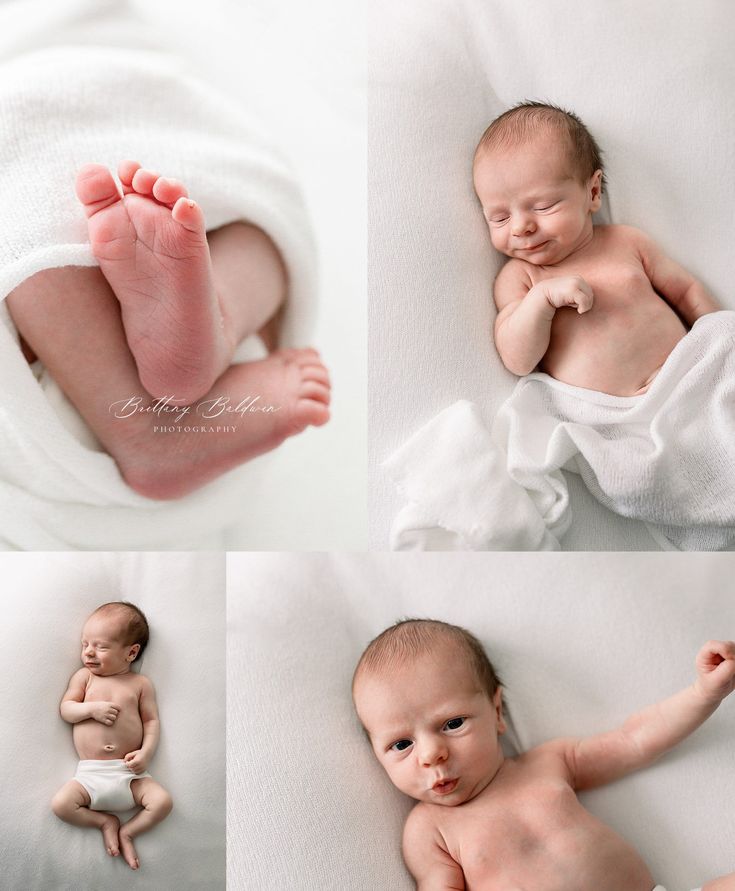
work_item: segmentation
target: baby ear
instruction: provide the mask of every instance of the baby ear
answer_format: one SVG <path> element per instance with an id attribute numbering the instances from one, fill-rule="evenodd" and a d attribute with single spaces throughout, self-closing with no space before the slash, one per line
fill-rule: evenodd
<path id="1" fill-rule="evenodd" d="M 498 731 L 499 735 L 507 731 L 507 726 L 503 714 L 502 687 L 498 687 L 493 697 L 493 705 L 495 709 Z"/>
<path id="2" fill-rule="evenodd" d="M 588 191 L 591 203 L 591 209 L 593 213 L 600 209 L 602 198 L 602 187 L 603 171 L 599 168 L 591 177 L 588 184 Z"/>
<path id="3" fill-rule="evenodd" d="M 140 650 L 140 645 L 136 643 L 130 647 L 129 652 L 127 657 L 129 662 L 133 662 L 136 658 Z"/>

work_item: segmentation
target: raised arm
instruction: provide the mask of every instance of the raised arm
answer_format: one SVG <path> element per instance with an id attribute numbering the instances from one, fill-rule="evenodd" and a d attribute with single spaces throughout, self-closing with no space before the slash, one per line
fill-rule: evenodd
<path id="1" fill-rule="evenodd" d="M 642 263 L 654 289 L 675 309 L 686 323 L 690 326 L 702 315 L 720 310 L 721 307 L 707 289 L 685 269 L 666 255 L 654 241 L 638 230 L 634 230 L 639 246 Z"/>
<path id="2" fill-rule="evenodd" d="M 403 858 L 417 885 L 417 891 L 465 891 L 465 883 L 462 869 L 447 851 L 440 833 L 428 817 L 426 811 L 418 805 L 410 814 L 404 827 L 403 840 Z"/>
<path id="3" fill-rule="evenodd" d="M 541 361 L 549 346 L 552 322 L 558 308 L 566 307 L 575 308 L 581 315 L 593 306 L 593 293 L 591 287 L 581 276 L 573 275 L 546 279 L 534 285 L 522 263 L 511 260 L 502 268 L 495 281 L 494 296 L 498 312 L 495 324 L 495 343 L 504 365 L 514 374 L 523 375 L 530 373 Z"/>
<path id="4" fill-rule="evenodd" d="M 735 642 L 709 641 L 699 652 L 696 659 L 698 678 L 692 685 L 669 698 L 634 714 L 617 730 L 585 738 L 558 741 L 570 771 L 573 786 L 577 789 L 588 789 L 608 783 L 649 764 L 691 734 L 714 712 L 722 700 L 733 691 L 735 684 Z"/>
<path id="5" fill-rule="evenodd" d="M 160 734 L 160 725 L 154 688 L 151 682 L 141 675 L 141 691 L 139 701 L 139 709 L 143 730 L 143 739 L 140 749 L 125 754 L 124 760 L 129 768 L 135 773 L 140 773 L 146 770 L 158 745 Z"/>

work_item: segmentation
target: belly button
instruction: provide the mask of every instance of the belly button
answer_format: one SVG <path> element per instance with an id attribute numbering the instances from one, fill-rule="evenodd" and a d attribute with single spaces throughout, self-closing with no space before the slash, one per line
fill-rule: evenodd
<path id="1" fill-rule="evenodd" d="M 105 751 L 110 752 L 114 751 L 115 750 L 115 746 L 111 744 L 108 744 L 103 747 Z"/>

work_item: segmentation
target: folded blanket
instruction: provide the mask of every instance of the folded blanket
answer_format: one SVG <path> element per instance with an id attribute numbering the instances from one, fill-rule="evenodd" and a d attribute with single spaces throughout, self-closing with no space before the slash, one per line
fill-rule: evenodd
<path id="1" fill-rule="evenodd" d="M 262 227 L 277 244 L 289 272 L 290 292 L 282 330 L 283 344 L 304 344 L 313 318 L 315 271 L 313 246 L 304 207 L 293 176 L 256 120 L 208 85 L 191 77 L 184 62 L 154 46 L 123 1 L 64 0 L 13 5 L 0 12 L 0 183 L 4 209 L 0 222 L 0 302 L 24 279 L 43 269 L 67 265 L 96 266 L 88 241 L 85 216 L 74 194 L 75 171 L 87 161 L 105 164 L 115 171 L 121 158 L 137 158 L 144 166 L 182 180 L 204 211 L 209 230 L 241 219 Z M 34 374 L 20 352 L 17 335 L 3 303 L 0 329 L 0 506 L 0 545 L 25 549 L 166 547 L 192 545 L 240 518 L 258 465 L 248 464 L 184 499 L 164 504 L 140 497 L 125 485 L 112 459 L 101 451 L 80 418 L 41 369 Z"/>
<path id="2" fill-rule="evenodd" d="M 538 372 L 521 379 L 514 392 L 498 413 L 490 435 L 476 408 L 463 401 L 447 408 L 424 427 L 385 463 L 408 502 L 393 524 L 392 545 L 396 549 L 432 547 L 479 549 L 554 549 L 572 520 L 564 469 L 579 473 L 591 493 L 604 505 L 622 516 L 644 520 L 662 547 L 685 550 L 725 550 L 735 543 L 735 314 L 726 310 L 700 318 L 672 352 L 646 394 L 634 397 L 616 397 L 567 385 Z"/>

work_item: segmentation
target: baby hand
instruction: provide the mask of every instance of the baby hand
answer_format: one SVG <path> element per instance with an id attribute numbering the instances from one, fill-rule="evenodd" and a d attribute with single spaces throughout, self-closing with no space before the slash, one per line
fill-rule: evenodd
<path id="1" fill-rule="evenodd" d="M 546 280 L 542 283 L 547 301 L 555 308 L 570 307 L 576 308 L 579 314 L 583 314 L 592 308 L 594 301 L 594 294 L 589 284 L 580 275 L 573 275 L 553 278 Z"/>
<path id="2" fill-rule="evenodd" d="M 141 750 L 136 750 L 126 754 L 123 759 L 128 768 L 134 773 L 137 774 L 144 772 L 147 766 L 147 760 Z"/>
<path id="3" fill-rule="evenodd" d="M 118 706 L 111 702 L 100 701 L 92 704 L 91 716 L 94 720 L 109 726 L 114 723 L 120 710 Z"/>
<path id="4" fill-rule="evenodd" d="M 695 685 L 703 696 L 710 701 L 718 703 L 735 690 L 735 641 L 710 641 L 700 649 L 696 659 L 696 666 L 698 674 L 698 678 Z"/>

